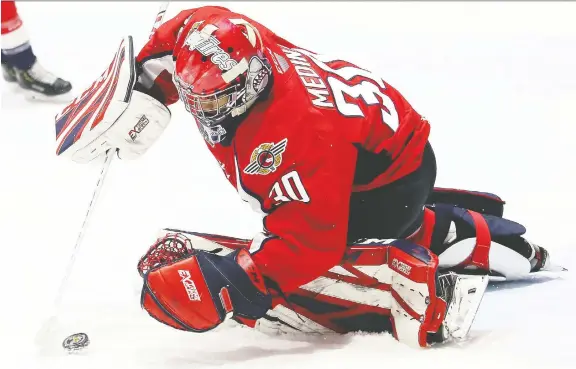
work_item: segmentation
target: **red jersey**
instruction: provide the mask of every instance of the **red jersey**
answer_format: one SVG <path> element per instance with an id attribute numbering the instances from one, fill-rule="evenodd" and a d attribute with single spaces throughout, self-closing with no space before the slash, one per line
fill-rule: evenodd
<path id="1" fill-rule="evenodd" d="M 217 13 L 232 18 L 246 20 L 257 28 L 265 46 L 264 52 L 273 67 L 273 83 L 267 99 L 258 102 L 247 112 L 229 145 L 207 143 L 208 148 L 219 162 L 231 184 L 236 188 L 241 197 L 263 216 L 264 231 L 252 240 L 250 251 L 263 274 L 277 283 L 284 292 L 289 292 L 320 276 L 340 261 L 346 250 L 350 196 L 353 191 L 364 191 L 385 185 L 405 176 L 419 167 L 429 133 L 429 125 L 394 88 L 373 73 L 341 59 L 317 54 L 294 45 L 253 20 L 222 7 L 205 7 L 183 11 L 161 26 L 137 56 L 140 89 L 168 105 L 178 101 L 178 92 L 171 78 L 178 55 L 173 55 L 186 38 L 181 31 L 185 23 L 201 21 L 211 14 Z M 362 182 L 356 176 L 359 150 L 376 154 L 386 154 L 390 164 L 380 173 Z"/>

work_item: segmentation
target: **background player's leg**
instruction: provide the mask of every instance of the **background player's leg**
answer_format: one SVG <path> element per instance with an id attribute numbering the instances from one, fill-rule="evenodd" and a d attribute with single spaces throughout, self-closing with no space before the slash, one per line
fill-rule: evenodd
<path id="1" fill-rule="evenodd" d="M 54 75 L 43 68 L 37 60 L 30 43 L 28 34 L 19 15 L 14 1 L 1 1 L 1 18 L 2 24 L 1 28 L 2 42 L 2 67 L 4 79 L 9 82 L 16 82 L 24 89 L 30 92 L 30 96 L 35 98 L 42 97 L 62 95 L 70 91 L 72 87 L 70 83 Z"/>

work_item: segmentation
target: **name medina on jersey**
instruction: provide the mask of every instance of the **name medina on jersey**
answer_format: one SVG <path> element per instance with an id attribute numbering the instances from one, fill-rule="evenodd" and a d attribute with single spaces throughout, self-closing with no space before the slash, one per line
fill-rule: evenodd
<path id="1" fill-rule="evenodd" d="M 190 50 L 196 50 L 206 57 L 211 56 L 210 60 L 222 70 L 226 71 L 237 65 L 237 62 L 231 58 L 230 54 L 226 52 L 219 46 L 220 42 L 218 39 L 211 35 L 199 31 L 196 29 L 188 35 L 183 46 L 188 46 Z"/>
<path id="2" fill-rule="evenodd" d="M 253 174 L 266 175 L 277 170 L 282 161 L 282 153 L 286 150 L 287 142 L 287 138 L 286 138 L 277 143 L 265 143 L 261 144 L 252 152 L 249 163 L 244 170 L 244 173 L 249 174 Z"/>

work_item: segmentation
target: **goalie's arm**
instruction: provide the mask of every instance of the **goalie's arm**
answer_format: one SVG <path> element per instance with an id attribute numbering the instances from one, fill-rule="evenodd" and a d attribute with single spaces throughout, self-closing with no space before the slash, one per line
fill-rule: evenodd
<path id="1" fill-rule="evenodd" d="M 356 159 L 356 150 L 354 146 L 337 138 L 309 134 L 305 140 L 311 142 L 301 145 L 303 138 L 293 138 L 292 148 L 300 146 L 298 157 L 289 157 L 290 152 L 286 151 L 284 160 L 288 163 L 295 161 L 295 165 L 285 167 L 283 173 L 271 189 L 268 201 L 272 202 L 274 208 L 264 220 L 265 233 L 264 238 L 256 237 L 249 247 L 255 262 L 270 281 L 283 292 L 288 293 L 320 276 L 339 263 L 345 252 L 348 222 L 350 196 Z"/>
<path id="2" fill-rule="evenodd" d="M 175 68 L 175 63 L 173 54 L 179 34 L 196 9 L 192 9 L 182 11 L 176 16 L 163 24 L 158 28 L 141 50 L 136 58 L 136 65 L 137 81 L 135 86 L 135 90 L 148 94 L 166 105 L 172 104 L 178 101 L 178 93 L 172 81 L 172 75 Z"/>

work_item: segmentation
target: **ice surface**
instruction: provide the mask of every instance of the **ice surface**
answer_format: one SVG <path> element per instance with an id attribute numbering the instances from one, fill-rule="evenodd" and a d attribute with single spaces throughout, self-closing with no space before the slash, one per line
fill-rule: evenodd
<path id="1" fill-rule="evenodd" d="M 159 143 L 137 162 L 114 161 L 73 273 L 64 304 L 63 326 L 72 331 L 88 332 L 92 341 L 90 349 L 79 355 L 38 356 L 31 343 L 50 306 L 75 241 L 101 165 L 80 165 L 55 157 L 53 117 L 63 106 L 30 103 L 3 83 L 0 131 L 0 368 L 52 368 L 207 368 L 211 367 L 292 368 L 425 367 L 574 368 L 574 310 L 576 283 L 572 273 L 540 276 L 528 281 L 490 285 L 468 343 L 418 351 L 398 344 L 389 336 L 349 336 L 301 340 L 267 337 L 244 328 L 228 327 L 202 335 L 174 331 L 155 322 L 139 309 L 136 262 L 153 239 L 157 229 L 164 226 L 250 237 L 260 228 L 259 219 L 237 196 L 206 149 L 191 119 L 180 105 L 173 107 L 173 123 Z M 575 168 L 576 38 L 575 3 L 385 3 L 240 3 L 220 4 L 251 16 L 297 44 L 322 53 L 340 55 L 380 73 L 432 122 L 432 140 L 439 164 L 438 185 L 496 192 L 507 201 L 507 217 L 524 222 L 532 239 L 548 247 L 555 261 L 576 269 L 573 229 Z M 45 67 L 72 80 L 78 93 L 104 71 L 124 34 L 133 34 L 137 49 L 145 42 L 159 4 L 152 2 L 98 2 L 42 3 L 23 2 L 18 5 L 37 54 Z M 203 3 L 172 3 L 168 15 Z"/>

